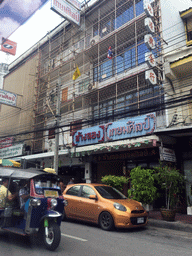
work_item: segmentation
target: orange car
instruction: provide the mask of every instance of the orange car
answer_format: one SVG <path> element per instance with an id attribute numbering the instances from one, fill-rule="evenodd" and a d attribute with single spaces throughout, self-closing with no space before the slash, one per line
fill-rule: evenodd
<path id="1" fill-rule="evenodd" d="M 148 220 L 148 215 L 146 211 L 139 202 L 129 199 L 116 189 L 110 186 L 101 184 L 94 184 L 83 183 L 77 184 L 68 185 L 64 191 L 63 194 L 65 201 L 65 203 L 63 219 L 70 218 L 80 220 L 87 221 L 99 224 L 102 229 L 106 230 L 110 230 L 114 227 L 121 228 L 131 228 L 145 226 Z"/>

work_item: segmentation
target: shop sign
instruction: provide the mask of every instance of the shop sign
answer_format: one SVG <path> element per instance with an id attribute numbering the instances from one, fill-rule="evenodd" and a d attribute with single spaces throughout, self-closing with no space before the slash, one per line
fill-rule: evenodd
<path id="1" fill-rule="evenodd" d="M 148 34 L 144 36 L 144 41 L 149 50 L 154 49 L 155 49 L 155 44 L 156 46 L 155 41 L 152 35 L 150 34 Z"/>
<path id="2" fill-rule="evenodd" d="M 155 67 L 156 65 L 156 61 L 155 57 L 152 52 L 149 52 L 145 53 L 145 60 L 147 63 L 149 67 Z"/>
<path id="3" fill-rule="evenodd" d="M 77 131 L 73 133 L 73 146 L 81 146 L 99 143 L 119 140 L 129 138 L 142 136 L 152 134 L 154 131 L 156 127 L 156 114 L 154 113 L 150 113 L 150 114 L 139 116 L 132 118 L 128 118 L 120 120 L 116 122 L 113 122 L 109 123 L 80 130 Z"/>
<path id="4" fill-rule="evenodd" d="M 12 137 L 8 137 L 10 138 L 1 139 L 0 142 L 0 149 L 12 146 L 12 145 L 14 138 Z"/>
<path id="5" fill-rule="evenodd" d="M 159 148 L 160 154 L 160 160 L 163 161 L 176 162 L 176 160 L 175 151 L 171 149 L 162 147 Z"/>
<path id="6" fill-rule="evenodd" d="M 51 0 L 51 9 L 58 14 L 66 19 L 75 23 L 78 25 L 80 25 L 80 11 L 66 1 L 64 0 Z M 75 2 L 77 1 L 73 1 L 73 3 Z"/>
<path id="7" fill-rule="evenodd" d="M 22 155 L 23 145 L 24 144 L 17 144 L 17 145 L 5 148 L 1 148 L 0 151 L 0 158 L 11 158 L 13 157 Z"/>
<path id="8" fill-rule="evenodd" d="M 155 149 L 147 148 L 149 149 L 134 150 L 130 150 L 123 153 L 119 153 L 105 154 L 94 155 L 93 158 L 93 160 L 97 162 L 104 161 L 109 161 L 124 160 L 131 159 L 131 160 L 139 158 L 153 157 L 159 157 L 159 152 L 158 148 L 153 148 Z M 130 167 L 128 163 L 128 168 L 132 167 L 134 168 L 135 166 L 133 165 L 131 166 Z"/>
<path id="9" fill-rule="evenodd" d="M 155 85 L 157 84 L 157 78 L 155 72 L 152 70 L 149 70 L 145 71 L 145 80 L 149 82 L 150 84 Z"/>
<path id="10" fill-rule="evenodd" d="M 155 27 L 153 22 L 151 18 L 148 17 L 147 19 L 146 17 L 144 21 L 145 27 L 148 31 L 148 32 L 153 34 L 154 32 L 155 34 Z"/>
<path id="11" fill-rule="evenodd" d="M 152 7 L 150 3 L 144 2 L 144 10 L 147 16 L 149 17 L 153 17 L 154 15 L 153 7 Z"/>
<path id="12" fill-rule="evenodd" d="M 73 5 L 76 9 L 81 10 L 81 3 L 79 1 L 75 0 L 66 0 L 69 4 Z"/>
<path id="13" fill-rule="evenodd" d="M 17 95 L 13 93 L 3 90 L 0 89 L 0 103 L 3 104 L 14 106 L 16 106 Z"/>

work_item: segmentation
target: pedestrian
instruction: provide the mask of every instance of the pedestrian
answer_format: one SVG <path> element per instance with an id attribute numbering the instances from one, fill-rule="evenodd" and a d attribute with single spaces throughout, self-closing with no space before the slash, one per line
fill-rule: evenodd
<path id="1" fill-rule="evenodd" d="M 64 192 L 65 186 L 65 185 L 62 179 L 61 179 L 59 183 L 59 187 L 60 187 L 62 194 Z"/>
<path id="2" fill-rule="evenodd" d="M 12 194 L 8 189 L 9 179 L 7 178 L 3 178 L 2 180 L 2 184 L 0 188 L 0 198 L 1 200 L 0 207 L 5 208 L 3 207 L 8 206 L 12 205 L 14 199 L 17 197 L 18 193 Z"/>
<path id="3" fill-rule="evenodd" d="M 28 181 L 26 180 L 22 180 L 21 182 L 23 186 L 19 191 L 20 205 L 20 209 L 23 209 L 24 210 L 25 203 L 26 203 L 30 196 L 29 187 Z"/>
<path id="4" fill-rule="evenodd" d="M 71 178 L 69 182 L 68 181 L 68 185 L 73 184 L 74 184 L 74 178 Z"/>

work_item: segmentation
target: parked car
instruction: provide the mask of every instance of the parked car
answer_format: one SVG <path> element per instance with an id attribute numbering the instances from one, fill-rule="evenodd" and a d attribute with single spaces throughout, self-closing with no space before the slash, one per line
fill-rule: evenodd
<path id="1" fill-rule="evenodd" d="M 146 211 L 139 202 L 129 199 L 116 189 L 110 186 L 101 184 L 94 184 L 83 183 L 77 184 L 68 185 L 64 191 L 63 194 L 65 201 L 65 203 L 63 219 L 71 218 L 73 219 L 86 221 L 99 224 L 103 230 L 110 230 L 114 227 L 119 228 L 132 228 L 141 227 L 146 225 L 148 221 L 148 215 Z"/>

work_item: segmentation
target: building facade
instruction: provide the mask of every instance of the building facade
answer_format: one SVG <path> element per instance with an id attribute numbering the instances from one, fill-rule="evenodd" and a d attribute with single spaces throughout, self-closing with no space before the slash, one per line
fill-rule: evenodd
<path id="1" fill-rule="evenodd" d="M 29 76 L 34 87 L 34 93 L 28 95 L 27 101 L 34 99 L 29 108 L 33 116 L 24 117 L 18 125 L 16 140 L 20 141 L 21 137 L 25 144 L 30 146 L 30 155 L 20 156 L 17 160 L 25 160 L 25 165 L 32 165 L 40 167 L 54 167 L 57 151 L 58 153 L 58 173 L 64 178 L 66 183 L 73 176 L 76 182 L 100 182 L 102 177 L 107 174 L 122 175 L 128 176 L 131 169 L 138 165 L 151 168 L 159 164 L 159 159 L 177 164 L 184 172 L 187 163 L 182 162 L 186 155 L 190 158 L 190 150 L 180 152 L 181 135 L 189 130 L 191 124 L 190 113 L 190 64 L 184 60 L 191 60 L 190 51 L 190 9 L 178 5 L 173 1 L 169 1 L 119 0 L 97 1 L 90 6 L 86 5 L 81 8 L 81 15 L 80 26 L 66 21 L 49 33 L 28 52 L 9 66 L 9 73 L 5 78 L 5 90 L 14 90 L 8 85 L 13 83 L 16 89 L 15 93 L 22 94 L 19 90 L 29 87 L 29 82 L 24 79 Z M 5 123 L 1 123 L 1 135 L 15 135 L 13 128 L 15 121 L 9 119 L 11 124 L 8 129 Z M 17 87 L 18 77 L 22 67 L 26 69 L 28 63 L 34 59 L 32 67 L 34 72 L 21 70 L 25 76 Z M 179 136 L 172 136 L 174 129 L 182 131 Z M 28 117 L 31 128 L 25 124 Z M 2 109 L 0 119 L 6 111 Z M 18 120 L 22 116 L 13 115 Z M 24 128 L 30 133 L 25 135 Z M 175 30 L 176 23 L 180 24 Z M 172 20 L 169 15 L 171 9 Z M 176 114 L 179 119 L 175 120 Z M 31 55 L 31 60 L 27 61 Z"/>

